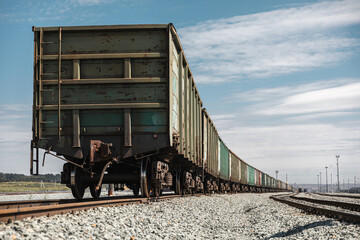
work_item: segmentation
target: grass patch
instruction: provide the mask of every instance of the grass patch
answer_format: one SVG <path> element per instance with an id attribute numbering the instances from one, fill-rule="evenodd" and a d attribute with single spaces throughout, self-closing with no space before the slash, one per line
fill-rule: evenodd
<path id="1" fill-rule="evenodd" d="M 12 193 L 19 192 L 40 192 L 45 191 L 43 192 L 52 191 L 60 191 L 69 190 L 69 188 L 59 183 L 55 183 L 27 182 L 0 182 L 0 192 Z"/>

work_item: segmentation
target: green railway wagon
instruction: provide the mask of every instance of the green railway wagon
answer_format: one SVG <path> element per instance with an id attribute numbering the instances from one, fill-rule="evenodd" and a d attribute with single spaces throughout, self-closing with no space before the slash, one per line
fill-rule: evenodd
<path id="1" fill-rule="evenodd" d="M 274 184 L 274 188 L 278 189 L 279 188 L 278 184 L 278 180 L 274 179 L 274 183 L 272 184 Z"/>
<path id="2" fill-rule="evenodd" d="M 265 173 L 261 173 L 261 186 L 263 187 L 267 187 L 266 181 L 267 183 L 267 177 L 266 179 L 267 175 Z"/>
<path id="3" fill-rule="evenodd" d="M 141 185 L 142 193 L 146 196 L 151 192 L 149 182 L 154 182 L 149 175 L 153 164 L 158 164 L 167 176 L 167 184 L 163 178 L 158 184 L 157 191 L 171 182 L 170 174 L 176 174 L 173 169 L 178 165 L 185 162 L 190 166 L 202 168 L 203 164 L 202 137 L 202 103 L 192 75 L 175 29 L 172 24 L 153 25 L 74 26 L 64 27 L 33 27 L 34 37 L 34 81 L 33 120 L 31 148 L 31 174 L 38 174 L 39 149 L 43 149 L 48 153 L 67 161 L 62 174 L 62 182 L 68 185 L 76 198 L 81 198 L 87 186 L 96 198 L 101 183 L 127 183 L 136 193 Z"/>
<path id="4" fill-rule="evenodd" d="M 229 180 L 229 150 L 220 138 L 218 139 L 219 153 L 219 160 L 218 160 L 220 164 L 219 163 L 220 169 L 219 167 L 220 173 L 220 178 L 225 180 Z"/>
<path id="5" fill-rule="evenodd" d="M 256 181 L 255 178 L 256 180 L 255 174 L 255 170 L 252 166 L 248 165 L 247 166 L 247 184 L 250 185 L 254 186 L 256 182 L 254 181 Z"/>
<path id="6" fill-rule="evenodd" d="M 268 174 L 264 174 L 265 176 L 265 187 L 270 187 L 269 181 L 270 183 L 269 179 L 270 181 L 270 176 Z"/>
<path id="7" fill-rule="evenodd" d="M 267 187 L 272 188 L 271 181 L 272 181 L 272 177 L 269 175 L 267 175 Z"/>
<path id="8" fill-rule="evenodd" d="M 272 186 L 271 185 L 271 181 L 272 177 L 268 175 L 267 181 L 267 185 L 270 189 Z"/>

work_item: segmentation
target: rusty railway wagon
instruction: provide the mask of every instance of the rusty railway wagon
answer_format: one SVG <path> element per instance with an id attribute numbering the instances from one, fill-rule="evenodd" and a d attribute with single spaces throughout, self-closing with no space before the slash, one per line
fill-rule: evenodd
<path id="1" fill-rule="evenodd" d="M 219 191 L 259 191 L 281 188 L 281 184 L 275 185 L 275 180 L 268 175 L 266 182 L 261 179 L 261 172 L 250 166 L 229 150 L 220 137 L 210 117 L 204 108 L 174 26 L 170 24 L 158 25 L 71 26 L 67 27 L 33 27 L 34 37 L 34 74 L 33 119 L 31 150 L 31 174 L 39 174 L 39 149 L 45 150 L 44 155 L 49 154 L 65 161 L 60 181 L 70 187 L 75 198 L 82 199 L 85 190 L 88 186 L 93 197 L 98 199 L 103 183 L 123 183 L 130 187 L 136 196 L 140 191 L 143 196 L 148 197 L 152 194 L 158 196 L 164 188 L 171 188 L 178 194 L 186 192 Z"/>

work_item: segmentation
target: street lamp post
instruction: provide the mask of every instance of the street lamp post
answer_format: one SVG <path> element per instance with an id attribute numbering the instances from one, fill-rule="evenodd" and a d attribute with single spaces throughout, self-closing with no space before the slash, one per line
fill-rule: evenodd
<path id="1" fill-rule="evenodd" d="M 340 157 L 340 155 L 336 155 L 337 163 L 337 176 L 338 188 L 338 192 L 340 192 L 340 188 L 339 175 L 339 164 L 338 160 Z"/>
<path id="2" fill-rule="evenodd" d="M 328 167 L 327 166 L 325 167 L 326 171 L 326 192 L 328 192 L 328 178 L 327 171 Z"/>
<path id="3" fill-rule="evenodd" d="M 334 191 L 333 190 L 332 179 L 332 173 L 330 173 L 331 182 L 330 183 L 330 192 Z"/>
<path id="4" fill-rule="evenodd" d="M 319 175 L 317 175 L 317 179 L 318 187 L 318 192 L 320 192 L 319 178 Z"/>
<path id="5" fill-rule="evenodd" d="M 355 194 L 356 192 L 356 176 L 354 176 L 354 182 Z"/>
<path id="6" fill-rule="evenodd" d="M 320 193 L 321 191 L 321 184 L 322 186 L 321 177 L 321 172 L 319 173 L 320 175 Z"/>

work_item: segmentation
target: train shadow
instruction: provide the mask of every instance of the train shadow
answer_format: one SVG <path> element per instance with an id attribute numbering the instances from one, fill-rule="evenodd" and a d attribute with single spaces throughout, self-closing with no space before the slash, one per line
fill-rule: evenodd
<path id="1" fill-rule="evenodd" d="M 287 237 L 301 232 L 305 230 L 317 227 L 326 226 L 332 226 L 334 220 L 324 220 L 326 221 L 321 221 L 315 222 L 301 226 L 298 226 L 285 232 L 286 231 L 280 232 L 279 232 L 267 238 L 264 239 L 267 240 L 274 238 L 283 237 Z"/>

